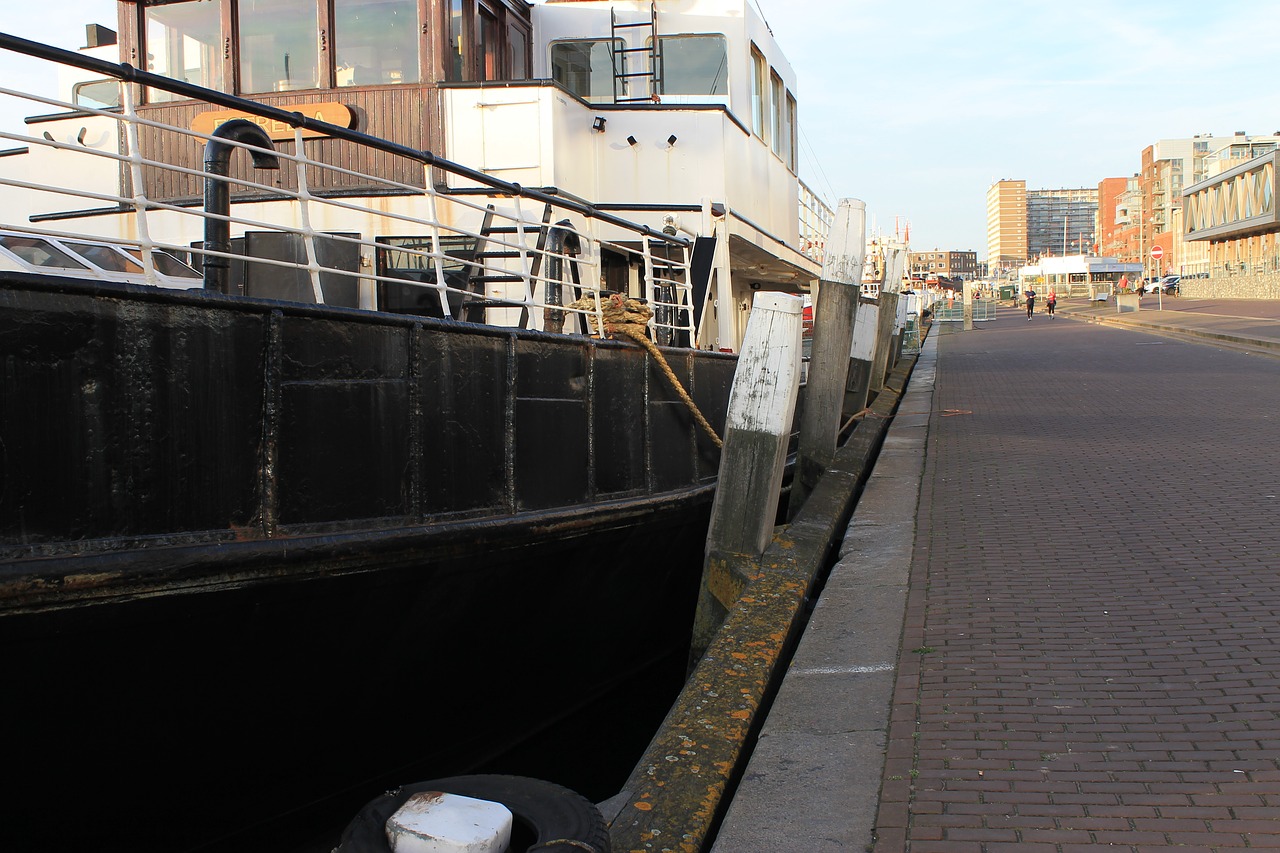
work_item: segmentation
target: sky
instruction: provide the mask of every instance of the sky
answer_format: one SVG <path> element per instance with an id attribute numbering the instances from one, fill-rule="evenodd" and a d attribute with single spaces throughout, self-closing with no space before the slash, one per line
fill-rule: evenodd
<path id="1" fill-rule="evenodd" d="M 1280 20 L 1272 0 L 1084 0 L 1065 3 L 1009 0 L 751 0 L 759 7 L 797 75 L 801 178 L 831 203 L 845 197 L 866 201 L 869 229 L 889 234 L 909 223 L 912 248 L 986 252 L 986 190 L 997 179 L 1024 179 L 1029 189 L 1095 187 L 1103 178 L 1129 176 L 1141 170 L 1141 150 L 1159 140 L 1207 134 L 1227 138 L 1237 130 L 1259 135 L 1280 131 L 1280 88 L 1274 84 Z M 84 25 L 93 21 L 115 28 L 114 0 L 8 1 L 0 18 L 0 30 L 73 50 L 84 44 Z M 20 88 L 44 83 L 0 54 L 0 82 Z M 0 114 L 0 129 L 15 128 L 8 116 Z"/>

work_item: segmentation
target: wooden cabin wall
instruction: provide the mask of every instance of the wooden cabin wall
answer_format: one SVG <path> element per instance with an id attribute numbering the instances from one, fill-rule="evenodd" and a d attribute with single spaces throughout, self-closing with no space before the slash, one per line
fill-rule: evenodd
<path id="1" fill-rule="evenodd" d="M 287 110 L 297 105 L 327 101 L 342 103 L 353 111 L 356 130 L 412 148 L 440 153 L 443 148 L 441 123 L 435 115 L 439 101 L 436 86 L 408 85 L 365 89 L 349 88 L 260 96 L 254 100 Z M 424 168 L 416 161 L 333 139 L 309 139 L 303 144 L 309 159 L 416 187 L 424 187 Z M 201 139 L 143 125 L 139 130 L 144 157 L 202 171 L 204 148 Z M 145 195 L 160 201 L 196 200 L 204 194 L 202 177 L 154 168 L 145 172 Z M 143 106 L 138 109 L 140 117 L 177 127 L 189 127 L 197 114 L 216 108 L 194 102 L 179 102 Z M 231 175 L 296 191 L 298 178 L 292 164 L 284 163 L 279 173 L 259 172 L 251 168 L 249 157 L 236 151 L 231 158 Z M 309 190 L 375 189 L 384 185 L 327 170 L 308 170 Z M 293 141 L 276 141 L 277 151 L 293 153 Z M 131 195 L 127 170 L 122 172 L 123 195 Z M 252 191 L 238 190 L 232 186 L 232 196 Z"/>

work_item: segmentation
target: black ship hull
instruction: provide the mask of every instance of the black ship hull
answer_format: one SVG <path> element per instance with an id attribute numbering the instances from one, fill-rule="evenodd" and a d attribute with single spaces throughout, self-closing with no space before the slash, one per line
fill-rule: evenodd
<path id="1" fill-rule="evenodd" d="M 339 819 L 390 785 L 483 768 L 568 716 L 665 661 L 684 659 L 717 465 L 716 450 L 641 350 L 631 345 L 419 318 L 13 275 L 0 282 L 0 437 L 5 451 L 0 503 L 0 643 L 5 655 L 7 816 L 0 837 L 11 849 L 251 849 L 287 847 L 321 821 Z M 672 352 L 671 365 L 714 426 L 722 428 L 735 359 L 714 353 Z M 599 743 L 566 743 L 563 749 L 589 756 Z"/>

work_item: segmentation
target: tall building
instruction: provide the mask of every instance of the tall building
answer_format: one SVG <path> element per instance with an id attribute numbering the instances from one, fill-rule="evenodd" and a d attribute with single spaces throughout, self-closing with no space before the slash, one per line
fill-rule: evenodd
<path id="1" fill-rule="evenodd" d="M 1041 257 L 1089 254 L 1094 241 L 1095 220 L 1098 208 L 1098 188 L 1086 188 L 1027 191 L 1027 249 L 1029 257 Z"/>
<path id="2" fill-rule="evenodd" d="M 1001 180 L 991 185 L 987 193 L 988 262 L 993 273 L 1014 268 L 1038 257 L 1090 253 L 1096 241 L 1095 219 L 1098 207 L 1098 192 L 1097 188 L 1027 190 L 1024 180 Z"/>
<path id="3" fill-rule="evenodd" d="M 1124 255 L 1127 249 L 1126 233 L 1131 224 L 1127 221 L 1128 205 L 1122 203 L 1130 189 L 1131 179 L 1119 177 L 1104 178 L 1098 185 L 1098 205 L 1094 231 L 1095 237 L 1095 254 L 1118 258 Z"/>
<path id="4" fill-rule="evenodd" d="M 994 274 L 1021 266 L 1029 257 L 1027 249 L 1027 193 L 1025 180 L 1001 180 L 992 184 L 987 191 L 987 261 L 990 273 Z"/>

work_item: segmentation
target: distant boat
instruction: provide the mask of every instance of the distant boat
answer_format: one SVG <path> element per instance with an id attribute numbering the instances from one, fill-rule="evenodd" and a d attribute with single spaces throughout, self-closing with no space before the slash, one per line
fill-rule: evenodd
<path id="1" fill-rule="evenodd" d="M 20 783 L 0 837 L 13 850 L 76 845 L 135 850 L 254 849 L 353 809 L 388 785 L 477 768 L 634 677 L 685 654 L 730 385 L 753 289 L 805 292 L 818 277 L 826 207 L 796 177 L 794 76 L 750 2 L 461 2 L 448 27 L 418 26 L 419 3 L 334 3 L 334 26 L 239 7 L 238 30 L 222 33 L 221 2 L 122 3 L 119 46 L 103 27 L 90 28 L 92 49 L 79 56 L 1 35 L 0 48 L 64 63 L 64 95 L 30 105 L 26 132 L 2 134 L 0 189 L 0 632 L 9 694 L 7 772 Z M 655 356 L 621 333 L 595 335 L 611 306 L 638 311 L 632 330 L 658 348 L 683 398 Z M 152 75 L 101 58 L 146 58 Z"/>

